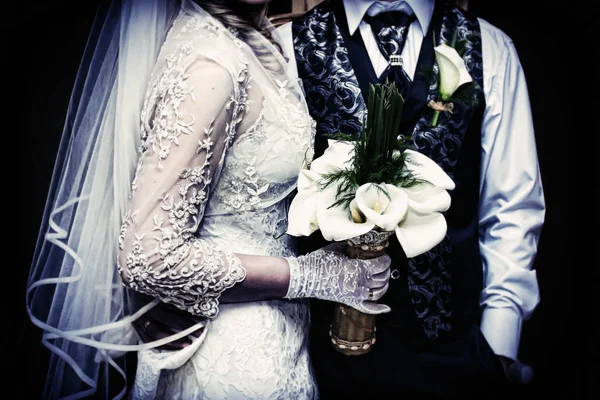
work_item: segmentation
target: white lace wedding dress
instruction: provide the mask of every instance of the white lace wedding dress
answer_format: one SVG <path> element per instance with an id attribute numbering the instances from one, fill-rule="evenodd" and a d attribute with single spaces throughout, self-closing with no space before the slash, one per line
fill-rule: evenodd
<path id="1" fill-rule="evenodd" d="M 191 346 L 180 352 L 141 351 L 132 398 L 188 399 L 314 399 L 317 395 L 307 352 L 308 310 L 304 301 L 268 301 L 220 305 L 218 295 L 243 279 L 245 272 L 234 253 L 280 256 L 294 255 L 295 244 L 286 234 L 288 204 L 302 163 L 312 157 L 314 122 L 310 119 L 298 84 L 287 79 L 285 61 L 268 41 L 256 35 L 251 42 L 267 54 L 257 56 L 248 45 L 197 6 L 185 6 L 171 29 L 158 59 L 142 113 L 143 152 L 134 181 L 131 206 L 121 232 L 119 269 L 128 286 L 207 319 L 203 335 Z"/>

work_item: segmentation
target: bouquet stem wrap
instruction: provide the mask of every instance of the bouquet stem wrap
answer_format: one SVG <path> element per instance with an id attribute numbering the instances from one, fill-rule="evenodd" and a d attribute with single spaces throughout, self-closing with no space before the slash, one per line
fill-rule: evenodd
<path id="1" fill-rule="evenodd" d="M 355 356 L 365 354 L 369 352 L 376 341 L 376 315 L 363 313 L 349 306 L 340 303 L 336 303 L 334 309 L 333 318 L 329 333 L 333 347 L 339 352 L 348 356 Z M 351 258 L 371 259 L 383 255 L 389 244 L 389 238 L 395 232 L 380 232 L 372 230 L 365 234 L 347 241 L 347 255 Z"/>

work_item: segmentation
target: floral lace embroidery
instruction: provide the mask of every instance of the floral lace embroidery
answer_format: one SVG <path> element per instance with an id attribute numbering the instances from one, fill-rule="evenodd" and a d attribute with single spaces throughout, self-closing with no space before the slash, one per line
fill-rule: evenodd
<path id="1" fill-rule="evenodd" d="M 218 193 L 219 200 L 223 202 L 231 210 L 247 211 L 252 210 L 260 203 L 261 197 L 269 188 L 269 183 L 259 177 L 255 168 L 256 158 L 253 157 L 245 160 L 243 163 L 238 162 L 234 162 L 229 166 L 237 171 L 243 171 L 243 178 L 237 178 L 234 176 L 228 176 L 223 178 L 223 183 L 224 193 Z"/>
<path id="2" fill-rule="evenodd" d="M 201 16 L 185 11 L 175 23 L 173 33 L 164 47 L 170 51 L 158 58 L 160 64 L 186 40 L 197 38 L 202 49 L 194 51 L 236 70 L 249 59 L 255 90 L 247 91 L 249 98 L 243 99 L 244 91 L 234 92 L 232 107 L 263 107 L 255 113 L 244 113 L 243 127 L 255 126 L 253 133 L 246 129 L 233 138 L 234 130 L 225 130 L 225 121 L 215 121 L 213 134 L 204 136 L 213 140 L 211 167 L 218 163 L 217 145 L 228 139 L 230 146 L 219 176 L 213 174 L 208 202 L 199 204 L 197 213 L 186 205 L 193 203 L 192 189 L 201 196 L 202 187 L 192 184 L 185 195 L 178 192 L 200 178 L 193 167 L 175 169 L 177 175 L 168 178 L 176 182 L 167 197 L 157 192 L 161 200 L 148 199 L 152 207 L 163 206 L 170 210 L 157 209 L 149 212 L 140 208 L 138 214 L 131 214 L 131 220 L 144 218 L 145 227 L 138 232 L 144 248 L 135 247 L 140 253 L 139 262 L 154 265 L 154 270 L 143 272 L 156 282 L 154 289 L 163 299 L 172 288 L 169 268 L 163 268 L 160 251 L 163 240 L 166 250 L 173 245 L 174 252 L 165 251 L 166 257 L 181 257 L 174 242 L 185 236 L 184 244 L 189 255 L 184 265 L 192 280 L 205 272 L 206 279 L 198 291 L 211 284 L 210 262 L 225 264 L 227 253 L 218 250 L 233 249 L 240 253 L 288 257 L 296 254 L 293 237 L 286 235 L 288 199 L 284 196 L 293 189 L 303 157 L 312 150 L 311 121 L 300 100 L 301 92 L 294 81 L 282 93 L 272 79 L 279 77 L 283 84 L 286 78 L 266 71 L 246 44 L 234 39 L 227 30 L 209 16 Z M 238 398 L 255 399 L 314 399 L 318 397 L 308 357 L 308 310 L 306 301 L 273 301 L 219 304 L 218 317 L 207 321 L 206 335 L 192 357 L 180 367 L 174 369 L 152 358 L 138 358 L 138 374 L 136 378 L 134 396 L 147 393 L 151 398 L 212 399 Z M 230 176 L 256 190 L 268 183 L 268 189 L 254 198 L 260 200 L 253 211 L 227 212 L 220 196 L 227 198 L 233 193 L 225 183 Z M 147 166 L 158 158 L 146 158 L 143 173 L 149 173 L 160 178 L 174 170 L 169 164 L 175 163 L 180 147 L 174 145 L 162 172 Z M 196 251 L 204 257 L 195 261 L 206 266 L 194 272 L 191 267 Z M 188 305 L 192 300 L 181 300 L 181 288 L 176 286 L 173 300 Z M 135 256 L 130 249 L 135 238 L 127 235 L 125 255 Z M 140 178 L 137 201 L 141 199 L 148 180 Z M 176 232 L 178 218 L 187 218 L 179 236 Z M 190 138 L 183 133 L 179 137 L 183 146 L 189 146 Z M 146 121 L 154 120 L 153 108 L 148 108 Z M 162 220 L 153 221 L 154 211 L 162 215 Z M 163 230 L 175 233 L 163 239 Z M 162 98 L 159 94 L 149 104 L 155 104 Z M 196 295 L 191 290 L 185 293 L 190 299 Z M 198 149 L 193 138 L 190 151 Z M 158 78 L 164 72 L 162 68 L 154 73 Z M 201 123 L 197 121 L 193 131 L 197 133 Z M 231 107 L 228 120 L 235 121 Z M 210 130 L 210 124 L 205 120 L 201 124 Z M 230 271 L 226 271 L 216 279 L 221 280 Z M 260 122 L 253 118 L 265 113 Z M 206 38 L 216 46 L 206 46 Z M 245 79 L 245 90 L 249 88 L 249 79 Z M 209 145 L 204 143 L 203 158 Z M 161 275 L 161 280 L 154 279 L 152 275 Z M 182 56 L 181 63 L 190 59 Z M 186 115 L 182 122 L 190 122 Z M 183 284 L 183 278 L 174 278 Z"/>
<path id="3" fill-rule="evenodd" d="M 248 98 L 247 91 L 250 87 L 250 81 L 247 76 L 247 70 L 245 69 L 237 76 L 237 81 L 240 85 L 234 85 L 234 92 L 227 106 L 227 110 L 232 109 L 232 116 L 231 121 L 227 121 L 225 129 L 227 134 L 226 141 L 226 147 L 228 148 L 231 144 L 237 133 L 237 128 L 243 117 L 243 112 L 248 110 L 250 105 Z M 223 152 L 220 163 L 222 163 L 227 152 Z"/>
<path id="4" fill-rule="evenodd" d="M 245 271 L 239 259 L 232 253 L 223 251 L 199 239 L 193 241 L 189 243 L 185 242 L 178 248 L 170 252 L 163 250 L 165 265 L 170 266 L 178 264 L 192 254 L 193 258 L 188 264 L 174 273 L 169 267 L 165 272 L 153 271 L 148 262 L 148 258 L 144 253 L 142 242 L 143 236 L 137 235 L 127 259 L 127 271 L 129 286 L 133 289 L 157 297 L 166 302 L 195 315 L 212 318 L 218 315 L 218 299 L 223 291 L 230 288 L 245 278 Z M 179 239 L 169 244 L 182 243 Z"/>
<path id="5" fill-rule="evenodd" d="M 285 129 L 296 148 L 306 148 L 305 160 L 312 159 L 314 144 L 314 135 L 316 127 L 315 121 L 306 117 L 306 112 L 291 103 L 287 98 L 289 92 L 286 88 L 287 82 L 276 81 L 278 88 L 278 98 L 282 100 L 279 104 L 268 104 L 264 99 L 261 111 L 255 123 L 242 134 L 238 140 L 250 141 L 258 150 L 261 143 L 267 140 L 267 124 L 275 125 L 281 121 L 287 121 Z M 281 188 L 289 187 L 290 183 L 286 182 L 271 183 L 261 177 L 256 169 L 257 157 L 247 155 L 240 160 L 239 159 L 228 162 L 227 169 L 229 173 L 222 177 L 221 188 L 216 196 L 228 211 L 250 211 L 256 209 L 267 194 L 274 195 L 281 193 Z M 269 110 L 268 114 L 265 110 Z"/>
<path id="6" fill-rule="evenodd" d="M 132 289 L 151 295 L 196 315 L 213 318 L 218 314 L 218 299 L 222 292 L 245 278 L 245 271 L 239 259 L 232 253 L 218 248 L 195 236 L 208 199 L 208 188 L 212 180 L 210 166 L 213 144 L 212 135 L 214 130 L 213 121 L 204 130 L 204 139 L 198 143 L 197 156 L 204 155 L 204 162 L 200 165 L 184 169 L 180 174 L 179 190 L 176 195 L 166 193 L 162 198 L 161 212 L 153 213 L 153 231 L 160 234 L 155 237 L 156 245 L 151 254 L 146 254 L 143 240 L 148 233 L 135 234 L 135 238 L 126 259 L 127 271 L 119 265 L 119 272 L 125 275 L 127 283 Z M 166 66 L 149 95 L 142 116 L 146 117 L 149 111 L 148 104 L 156 104 L 153 113 L 152 135 L 143 127 L 142 132 L 142 155 L 138 168 L 139 173 L 148 149 L 158 156 L 158 169 L 163 170 L 162 161 L 167 158 L 173 145 L 179 146 L 179 136 L 192 134 L 193 117 L 182 114 L 179 105 L 186 99 L 194 100 L 183 67 L 179 61 L 193 50 L 190 42 L 185 42 L 177 48 L 176 52 L 168 57 Z M 247 68 L 243 67 L 236 79 L 233 93 L 226 107 L 231 113 L 231 120 L 226 123 L 225 150 L 230 146 L 243 115 L 248 106 L 246 87 Z M 123 250 L 126 229 L 134 222 L 135 213 L 128 214 L 123 223 L 119 239 L 120 246 Z M 155 270 L 149 261 L 151 256 L 158 256 L 162 262 L 160 270 Z"/>
<path id="7" fill-rule="evenodd" d="M 281 107 L 276 107 L 278 117 L 291 122 L 289 129 L 290 136 L 294 143 L 301 146 L 306 147 L 307 133 L 307 129 L 310 130 L 310 142 L 307 150 L 310 154 L 307 155 L 312 159 L 312 152 L 314 147 L 312 144 L 316 130 L 316 121 L 311 118 L 307 118 L 306 115 L 307 111 L 301 108 L 302 103 L 298 102 L 294 105 L 288 98 L 290 93 L 287 87 L 290 82 L 276 80 L 278 92 L 283 100 Z"/>
<path id="8" fill-rule="evenodd" d="M 166 159 L 173 144 L 178 144 L 178 138 L 183 133 L 187 134 L 191 133 L 190 128 L 194 119 L 190 116 L 187 122 L 178 110 L 180 103 L 188 97 L 193 89 L 185 82 L 188 78 L 182 59 L 193 51 L 193 46 L 191 42 L 185 42 L 180 44 L 175 52 L 167 57 L 166 65 L 148 95 L 141 113 L 142 124 L 141 129 L 141 152 L 143 153 L 150 147 L 159 154 L 159 160 Z M 153 132 L 150 136 L 146 122 L 150 111 L 154 112 L 154 120 L 155 124 L 152 128 Z M 158 163 L 160 169 L 162 164 Z"/>

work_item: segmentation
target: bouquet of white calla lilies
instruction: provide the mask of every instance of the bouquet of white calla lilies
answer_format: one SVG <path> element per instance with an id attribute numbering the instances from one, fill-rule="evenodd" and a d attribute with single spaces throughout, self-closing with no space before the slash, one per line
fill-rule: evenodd
<path id="1" fill-rule="evenodd" d="M 298 180 L 298 192 L 291 204 L 289 212 L 288 233 L 293 236 L 307 236 L 319 229 L 325 239 L 331 241 L 341 241 L 360 236 L 372 230 L 394 231 L 407 256 L 414 257 L 431 249 L 443 239 L 446 233 L 446 222 L 442 214 L 450 205 L 450 197 L 447 191 L 454 189 L 454 183 L 446 173 L 433 161 L 421 153 L 408 149 L 404 150 L 405 156 L 405 168 L 419 181 L 411 186 L 401 187 L 386 183 L 366 183 L 354 188 L 353 198 L 347 206 L 340 204 L 334 206 L 339 196 L 336 182 L 324 187 L 321 182 L 326 175 L 352 166 L 350 162 L 354 157 L 354 146 L 351 142 L 329 140 L 329 146 L 322 156 L 314 160 L 309 168 L 301 170 Z"/>
<path id="2" fill-rule="evenodd" d="M 294 236 L 308 236 L 319 229 L 326 241 L 347 241 L 346 251 L 349 258 L 374 258 L 382 255 L 389 244 L 390 237 L 395 234 L 408 257 L 414 257 L 429 250 L 442 241 L 446 234 L 447 226 L 443 213 L 450 205 L 450 196 L 447 191 L 454 189 L 454 182 L 435 162 L 419 152 L 410 149 L 406 138 L 400 134 L 400 124 L 404 101 L 395 84 L 388 82 L 371 86 L 367 106 L 367 116 L 357 137 L 340 134 L 332 136 L 324 153 L 301 170 L 298 177 L 297 194 L 292 200 L 288 214 L 288 234 Z M 346 355 L 359 355 L 369 351 L 375 342 L 375 316 L 343 304 L 336 304 L 329 334 L 333 348 Z"/>

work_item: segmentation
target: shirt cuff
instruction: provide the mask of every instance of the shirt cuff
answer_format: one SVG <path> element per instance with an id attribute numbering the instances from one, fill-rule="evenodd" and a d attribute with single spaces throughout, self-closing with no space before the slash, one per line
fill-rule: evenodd
<path id="1" fill-rule="evenodd" d="M 502 308 L 485 308 L 482 314 L 481 329 L 482 333 L 493 351 L 498 356 L 503 356 L 513 360 L 517 359 L 522 323 L 522 319 L 520 315 L 513 310 Z"/>

